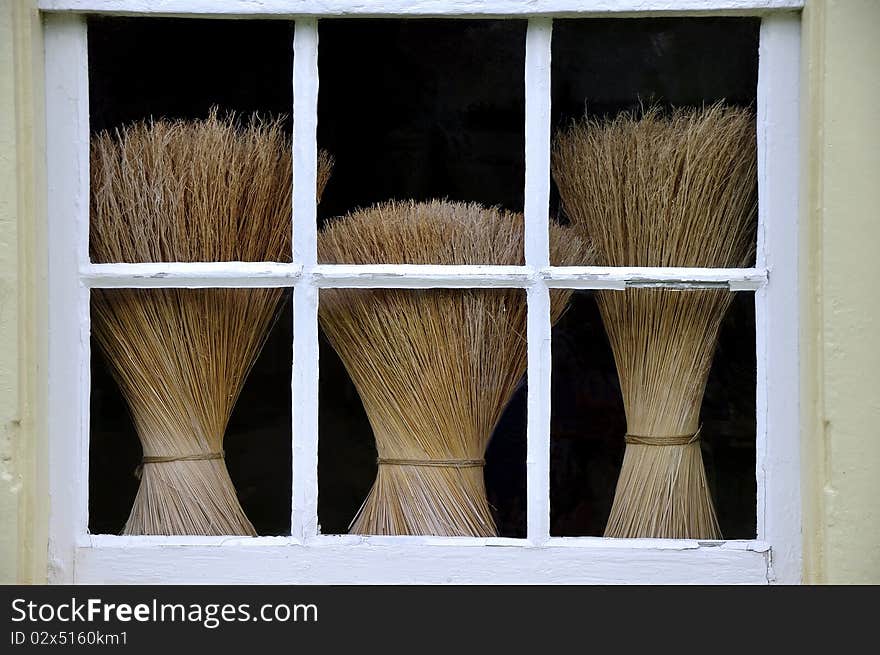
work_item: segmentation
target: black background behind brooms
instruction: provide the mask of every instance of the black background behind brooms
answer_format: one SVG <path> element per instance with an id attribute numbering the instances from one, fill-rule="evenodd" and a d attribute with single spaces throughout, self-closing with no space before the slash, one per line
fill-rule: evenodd
<path id="1" fill-rule="evenodd" d="M 319 221 L 383 199 L 446 197 L 523 210 L 525 21 L 353 20 L 320 21 L 318 143 L 336 156 L 337 165 L 319 209 Z M 290 114 L 293 24 L 283 21 L 228 21 L 114 18 L 89 20 L 91 129 L 110 129 L 145 117 L 200 118 L 214 105 L 243 112 Z M 608 115 L 646 103 L 696 105 L 725 98 L 731 103 L 754 106 L 757 78 L 757 19 L 558 20 L 554 22 L 552 108 L 554 129 L 585 113 Z M 579 292 L 553 334 L 551 477 L 551 530 L 554 535 L 600 535 L 607 519 L 622 454 L 625 423 L 613 360 L 591 293 Z M 704 459 L 725 538 L 755 537 L 755 344 L 753 295 L 741 293 L 725 322 L 702 410 Z M 227 464 L 245 510 L 260 534 L 286 534 L 290 526 L 290 420 L 291 304 L 287 302 L 234 412 L 226 438 Z M 369 427 L 356 392 L 335 353 L 322 338 L 320 355 L 319 518 L 324 533 L 344 533 L 373 480 L 376 456 Z M 90 487 L 90 530 L 96 533 L 117 533 L 124 523 L 138 485 L 133 475 L 141 451 L 124 404 L 95 347 L 93 351 Z M 501 535 L 525 536 L 526 381 L 522 382 L 501 422 L 487 452 L 486 482 Z M 563 220 L 554 186 L 550 214 Z"/>

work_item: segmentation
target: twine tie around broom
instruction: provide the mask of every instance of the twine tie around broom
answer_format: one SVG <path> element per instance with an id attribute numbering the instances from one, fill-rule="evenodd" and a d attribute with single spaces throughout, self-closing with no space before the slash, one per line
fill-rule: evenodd
<path id="1" fill-rule="evenodd" d="M 393 458 L 378 458 L 376 462 L 380 465 L 411 466 L 439 467 L 460 468 L 481 467 L 485 465 L 485 459 L 466 459 L 462 460 L 456 459 L 415 459 Z"/>
<path id="2" fill-rule="evenodd" d="M 700 438 L 701 426 L 694 434 L 672 435 L 645 435 L 625 434 L 625 444 L 652 446 L 660 447 L 683 446 L 698 442 Z"/>
<path id="3" fill-rule="evenodd" d="M 184 455 L 160 456 L 144 456 L 134 472 L 136 478 L 141 479 L 143 468 L 145 464 L 155 464 L 182 461 L 198 461 L 224 459 L 225 455 L 223 450 L 215 452 L 199 453 Z"/>

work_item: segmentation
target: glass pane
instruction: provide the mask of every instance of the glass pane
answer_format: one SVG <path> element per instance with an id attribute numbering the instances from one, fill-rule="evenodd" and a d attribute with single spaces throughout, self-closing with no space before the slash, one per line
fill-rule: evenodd
<path id="1" fill-rule="evenodd" d="M 524 537 L 526 516 L 525 439 L 526 300 L 524 290 L 323 289 L 320 296 L 321 343 L 319 470 L 319 519 L 322 533 L 409 534 Z"/>
<path id="2" fill-rule="evenodd" d="M 286 21 L 100 17 L 90 17 L 88 24 L 90 119 L 92 131 L 111 130 L 133 122 L 152 118 L 181 119 L 204 118 L 213 106 L 249 115 L 255 112 L 283 115 L 289 127 L 292 104 L 293 23 Z"/>
<path id="3" fill-rule="evenodd" d="M 738 267 L 754 265 L 757 192 L 754 116 L 756 98 L 759 18 L 667 18 L 663 19 L 583 19 L 554 21 L 552 53 L 552 111 L 553 151 L 550 214 L 564 223 L 571 222 L 577 230 L 596 242 L 596 264 L 614 266 L 665 266 Z"/>
<path id="4" fill-rule="evenodd" d="M 445 199 L 455 202 L 470 202 L 517 213 L 518 230 L 522 229 L 524 162 L 524 66 L 526 21 L 460 20 L 357 20 L 322 20 L 320 24 L 320 83 L 318 141 L 336 159 L 333 174 L 319 208 L 319 226 L 332 217 L 392 200 L 403 202 Z M 395 260 L 410 263 L 454 263 L 438 255 L 431 261 L 414 261 L 411 252 L 402 251 Z M 492 263 L 522 264 L 521 249 L 503 261 Z"/>
<path id="5" fill-rule="evenodd" d="M 92 134 L 92 201 L 91 254 L 93 261 L 290 261 L 290 140 L 292 101 L 292 51 L 293 23 L 284 21 L 246 21 L 156 18 L 93 18 L 89 19 L 90 118 Z"/>
<path id="6" fill-rule="evenodd" d="M 570 308 L 553 331 L 551 478 L 551 533 L 556 536 L 669 536 L 707 538 L 718 535 L 686 532 L 703 512 L 714 512 L 724 539 L 756 538 L 756 368 L 753 294 L 712 290 L 631 289 L 626 291 L 574 292 Z M 609 526 L 617 485 L 617 522 L 630 526 L 625 534 Z M 605 327 L 610 321 L 616 335 L 613 349 Z M 606 295 L 604 316 L 596 300 Z M 726 302 L 733 303 L 721 321 Z M 629 476 L 630 484 L 621 484 L 618 479 Z M 685 444 L 699 430 L 693 445 Z M 627 379 L 622 395 L 620 377 Z"/>
<path id="7" fill-rule="evenodd" d="M 290 534 L 291 464 L 291 396 L 290 392 L 292 325 L 288 289 L 114 289 L 92 291 L 92 360 L 89 525 L 91 533 L 162 534 Z"/>

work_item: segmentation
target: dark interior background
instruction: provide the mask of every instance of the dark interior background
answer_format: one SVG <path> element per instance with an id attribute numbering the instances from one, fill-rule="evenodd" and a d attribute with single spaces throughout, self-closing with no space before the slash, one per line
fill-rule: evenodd
<path id="1" fill-rule="evenodd" d="M 337 164 L 319 210 L 319 221 L 386 199 L 447 197 L 522 210 L 525 21 L 328 20 L 320 22 L 319 144 L 333 153 Z M 89 23 L 91 129 L 107 129 L 148 117 L 202 118 L 212 106 L 240 111 L 290 115 L 293 24 L 283 21 L 93 18 Z M 557 20 L 553 26 L 553 128 L 590 111 L 609 115 L 644 101 L 692 105 L 723 98 L 744 105 L 754 104 L 757 72 L 757 19 Z M 579 293 L 553 334 L 552 534 L 600 534 L 614 491 L 625 425 L 611 352 L 590 293 Z M 236 407 L 226 439 L 227 463 L 246 512 L 262 535 L 288 533 L 290 506 L 290 304 L 286 305 Z M 725 537 L 755 536 L 754 318 L 750 294 L 740 294 L 725 325 L 703 408 L 704 454 Z M 323 533 L 344 532 L 373 480 L 376 454 L 361 403 L 339 359 L 322 337 L 320 374 L 319 515 Z M 141 451 L 123 400 L 93 344 L 90 527 L 94 533 L 120 531 L 138 486 L 133 473 Z M 501 535 L 525 535 L 525 384 L 523 380 L 494 435 L 487 454 L 486 484 Z M 554 187 L 550 212 L 559 213 Z"/>
<path id="2" fill-rule="evenodd" d="M 554 21 L 552 43 L 552 127 L 557 128 L 588 113 L 592 116 L 612 116 L 620 111 L 638 108 L 640 104 L 669 106 L 697 106 L 723 100 L 735 105 L 752 106 L 756 101 L 759 19 L 722 17 L 702 18 L 561 19 Z"/>
<path id="3" fill-rule="evenodd" d="M 94 16 L 88 22 L 90 121 L 92 131 L 116 128 L 132 122 L 151 118 L 186 119 L 205 118 L 212 106 L 245 114 L 256 112 L 262 115 L 286 116 L 289 128 L 292 103 L 293 23 L 288 21 L 102 17 Z"/>
<path id="4" fill-rule="evenodd" d="M 335 155 L 336 166 L 319 210 L 319 221 L 388 199 L 442 199 L 472 201 L 522 212 L 524 171 L 524 57 L 526 21 L 510 20 L 390 20 L 341 19 L 320 21 L 319 61 L 320 81 L 318 120 L 318 143 Z"/>

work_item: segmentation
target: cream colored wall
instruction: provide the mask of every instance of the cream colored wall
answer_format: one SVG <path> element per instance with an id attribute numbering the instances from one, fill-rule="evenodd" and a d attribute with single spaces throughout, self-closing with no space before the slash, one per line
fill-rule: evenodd
<path id="1" fill-rule="evenodd" d="M 880 21 L 880 0 L 828 0 L 808 3 L 805 14 L 806 44 L 811 57 L 804 75 L 810 84 L 810 112 L 807 124 L 809 140 L 806 195 L 809 238 L 806 266 L 807 345 L 811 347 L 805 358 L 805 415 L 812 430 L 805 435 L 805 578 L 810 581 L 843 583 L 854 582 L 880 583 L 880 344 L 880 295 L 875 284 L 880 277 Z"/>
<path id="2" fill-rule="evenodd" d="M 877 344 L 880 298 L 873 282 L 880 277 L 880 215 L 880 38 L 880 0 L 808 0 L 804 16 L 804 160 L 803 231 L 802 378 L 804 429 L 803 461 L 805 580 L 813 582 L 880 582 L 880 348 Z M 48 512 L 45 425 L 45 329 L 46 323 L 44 198 L 38 190 L 44 189 L 42 87 L 42 43 L 33 0 L 0 1 L 0 582 L 45 582 Z"/>
<path id="3" fill-rule="evenodd" d="M 14 111 L 14 62 L 12 48 L 12 23 L 6 18 L 12 9 L 3 7 L 3 19 L 0 23 L 0 275 L 0 344 L 16 344 L 18 311 L 17 302 L 17 232 L 15 222 L 17 208 L 15 164 L 16 158 Z M 0 350 L 0 463 L 0 514 L 9 522 L 11 529 L 0 529 L 0 576 L 3 581 L 14 580 L 17 574 L 18 558 L 18 490 L 21 481 L 16 469 L 15 444 L 20 433 L 19 418 L 18 359 L 16 350 L 3 346 Z"/>
<path id="4" fill-rule="evenodd" d="M 0 3 L 0 583 L 45 581 L 48 514 L 45 445 L 45 297 L 45 260 L 44 197 L 36 191 L 43 185 L 42 55 L 39 18 L 31 0 L 8 0 Z"/>

